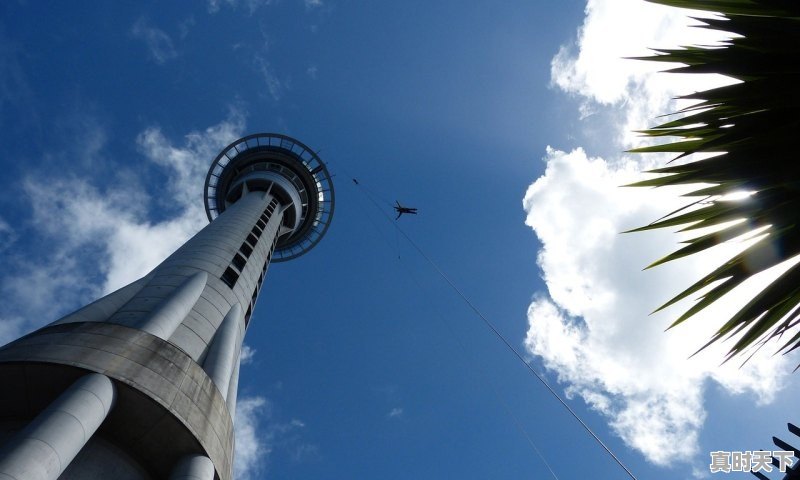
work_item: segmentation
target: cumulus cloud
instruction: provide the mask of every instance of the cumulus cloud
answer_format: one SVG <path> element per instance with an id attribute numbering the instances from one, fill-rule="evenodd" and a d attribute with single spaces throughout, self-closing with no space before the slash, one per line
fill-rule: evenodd
<path id="1" fill-rule="evenodd" d="M 196 213 L 204 209 L 198 198 L 202 200 L 204 180 L 211 161 L 225 145 L 240 136 L 244 129 L 244 115 L 236 110 L 232 110 L 228 118 L 216 125 L 207 128 L 203 131 L 196 131 L 185 135 L 183 144 L 177 146 L 165 137 L 158 127 L 149 127 L 136 138 L 141 151 L 150 161 L 165 168 L 169 173 L 171 188 L 173 199 L 178 201 L 181 206 L 187 209 L 194 209 Z"/>
<path id="2" fill-rule="evenodd" d="M 632 131 L 650 125 L 655 115 L 666 113 L 665 107 L 675 96 L 702 90 L 731 81 L 718 75 L 694 76 L 656 73 L 658 69 L 666 69 L 665 65 L 642 61 L 632 61 L 627 58 L 653 54 L 652 48 L 674 47 L 682 45 L 715 45 L 722 39 L 719 33 L 710 30 L 687 27 L 698 22 L 689 19 L 687 15 L 702 17 L 708 13 L 675 9 L 638 0 L 588 0 L 584 24 L 579 28 L 577 38 L 572 42 L 562 46 L 551 62 L 551 83 L 559 89 L 581 99 L 583 113 L 594 112 L 601 108 L 619 112 L 615 140 L 622 146 L 628 148 L 641 142 Z"/>
<path id="3" fill-rule="evenodd" d="M 731 313 L 737 302 L 729 301 L 698 316 L 691 324 L 663 333 L 681 306 L 652 317 L 647 314 L 679 289 L 742 246 L 734 244 L 717 248 L 706 262 L 681 262 L 642 272 L 642 266 L 674 248 L 675 239 L 668 231 L 639 234 L 618 234 L 624 230 L 648 222 L 679 202 L 669 191 L 627 189 L 618 187 L 635 179 L 640 165 L 633 161 L 612 165 L 600 158 L 590 158 L 580 149 L 567 153 L 550 149 L 547 154 L 547 171 L 529 188 L 525 198 L 526 223 L 533 228 L 543 245 L 538 257 L 550 297 L 537 297 L 528 309 L 530 325 L 525 344 L 529 351 L 536 355 L 568 385 L 567 394 L 581 396 L 587 403 L 610 418 L 611 424 L 621 437 L 655 463 L 665 464 L 669 458 L 689 458 L 698 450 L 697 437 L 705 417 L 702 400 L 703 382 L 709 377 L 734 392 L 753 392 L 761 402 L 770 402 L 781 381 L 771 373 L 783 360 L 758 357 L 741 370 L 735 362 L 718 368 L 722 345 L 689 359 L 711 334 L 717 319 Z M 741 289 L 746 292 L 754 288 L 752 282 Z"/>
<path id="4" fill-rule="evenodd" d="M 730 393 L 751 393 L 760 404 L 770 402 L 785 378 L 774 373 L 790 371 L 783 357 L 756 356 L 741 371 L 735 361 L 720 367 L 725 345 L 720 345 L 689 358 L 750 293 L 778 274 L 775 270 L 744 285 L 723 302 L 667 333 L 663 331 L 687 303 L 650 317 L 649 312 L 743 247 L 741 243 L 721 246 L 703 257 L 669 264 L 642 273 L 642 267 L 676 248 L 677 237 L 669 232 L 622 234 L 618 232 L 648 223 L 685 203 L 674 191 L 619 188 L 641 177 L 638 173 L 664 158 L 620 155 L 605 159 L 588 154 L 582 147 L 567 151 L 547 148 L 545 173 L 528 188 L 523 203 L 529 224 L 543 244 L 537 259 L 547 286 L 547 295 L 539 294 L 528 308 L 529 329 L 524 345 L 565 383 L 568 396 L 577 396 L 608 418 L 610 426 L 624 441 L 654 463 L 664 465 L 674 458 L 690 459 L 698 453 L 698 437 L 705 418 L 703 391 L 706 381 L 715 381 Z M 563 47 L 552 61 L 552 83 L 561 90 L 581 98 L 584 112 L 612 111 L 613 122 L 604 127 L 616 150 L 622 150 L 642 142 L 628 131 L 650 125 L 653 118 L 677 107 L 671 98 L 728 81 L 717 77 L 701 78 L 653 73 L 656 65 L 618 59 L 647 53 L 644 48 L 715 42 L 706 31 L 686 28 L 692 21 L 681 11 L 634 0 L 590 0 L 575 44 Z"/>
<path id="5" fill-rule="evenodd" d="M 3 254 L 4 274 L 0 280 L 0 288 L 6 301 L 0 313 L 6 327 L 0 334 L 2 340 L 10 340 L 19 334 L 53 320 L 84 303 L 123 286 L 146 274 L 207 222 L 202 205 L 202 187 L 209 162 L 223 146 L 239 136 L 244 126 L 243 116 L 234 110 L 226 120 L 201 132 L 192 132 L 185 137 L 182 145 L 175 145 L 163 136 L 158 128 L 149 128 L 139 136 L 138 143 L 145 157 L 166 172 L 169 183 L 155 197 L 141 186 L 141 182 L 129 178 L 105 179 L 107 183 L 101 187 L 89 179 L 67 174 L 31 176 L 22 183 L 22 191 L 31 205 L 30 221 L 32 229 L 28 237 L 42 243 L 46 256 L 31 257 L 20 251 L 8 249 Z M 151 204 L 160 201 L 173 208 L 158 221 L 150 220 Z M 13 229 L 5 224 L 0 230 L 0 238 L 13 238 Z M 93 145 L 91 154 L 101 156 L 105 145 Z M 36 295 L 25 286 L 37 284 Z"/>
<path id="6" fill-rule="evenodd" d="M 282 421 L 275 414 L 272 403 L 264 397 L 254 396 L 240 399 L 237 403 L 235 433 L 234 477 L 238 480 L 250 480 L 262 476 L 268 468 L 270 457 L 280 449 L 290 460 L 297 462 L 315 458 L 318 454 L 318 446 L 304 441 L 301 435 L 306 427 L 305 423 L 297 419 Z"/>
<path id="7" fill-rule="evenodd" d="M 236 410 L 234 463 L 234 477 L 238 480 L 248 480 L 252 478 L 256 478 L 264 467 L 265 461 L 271 450 L 259 436 L 256 432 L 260 418 L 269 411 L 269 405 L 264 397 L 243 397 L 237 401 Z"/>
<path id="8" fill-rule="evenodd" d="M 75 271 L 76 259 L 61 249 L 52 249 L 47 263 L 18 252 L 13 247 L 18 235 L 8 223 L 0 219 L 0 253 L 2 260 L 4 274 L 0 279 L 0 287 L 4 300 L 0 309 L 0 346 L 21 336 L 48 319 L 54 319 L 73 303 L 76 297 L 96 297 L 97 289 L 80 281 Z M 29 285 L 37 285 L 35 290 L 30 289 Z"/>
<path id="9" fill-rule="evenodd" d="M 159 64 L 163 64 L 177 56 L 177 52 L 170 36 L 162 30 L 149 24 L 149 23 L 144 17 L 140 17 L 132 26 L 131 33 L 135 39 L 144 41 L 153 60 Z"/>
<path id="10" fill-rule="evenodd" d="M 48 321 L 52 321 L 81 302 L 87 302 L 100 295 L 99 276 L 103 274 L 93 266 L 90 272 L 87 266 L 94 260 L 104 260 L 102 253 L 94 250 L 99 244 L 93 235 L 97 232 L 90 217 L 98 212 L 94 207 L 92 187 L 86 182 L 63 173 L 45 180 L 46 174 L 23 179 L 20 190 L 21 195 L 30 201 L 31 211 L 25 218 L 33 228 L 23 224 L 13 226 L 0 220 L 0 253 L 4 267 L 0 281 L 0 292 L 5 300 L 0 307 L 0 320 L 3 324 L 0 340 L 5 343 Z M 99 123 L 79 114 L 70 119 L 82 127 L 68 137 L 75 143 L 45 156 L 55 158 L 67 157 L 73 166 L 92 166 L 100 157 L 106 141 L 105 132 Z M 108 197 L 110 202 L 115 202 L 126 188 L 122 187 Z M 25 244 L 16 243 L 18 235 L 16 228 L 20 229 L 26 240 Z M 62 222 L 64 212 L 75 217 L 74 223 Z M 85 208 L 76 206 L 81 202 L 90 199 Z M 25 249 L 35 244 L 33 253 Z M 37 285 L 36 291 L 30 289 L 29 285 Z M 48 252 L 45 257 L 39 252 Z"/>
<path id="11" fill-rule="evenodd" d="M 177 146 L 163 136 L 158 127 L 150 127 L 138 136 L 137 141 L 141 151 L 148 160 L 164 168 L 169 178 L 169 187 L 152 200 L 150 194 L 135 185 L 115 184 L 101 189 L 81 179 L 37 179 L 26 182 L 25 189 L 32 201 L 35 222 L 42 230 L 61 237 L 65 251 L 79 252 L 84 247 L 92 245 L 105 261 L 99 265 L 105 276 L 102 285 L 102 293 L 108 293 L 146 274 L 207 222 L 202 204 L 202 187 L 209 163 L 223 146 L 239 136 L 243 128 L 243 117 L 234 111 L 228 119 L 201 132 L 192 132 L 185 136 L 183 144 Z M 161 221 L 151 222 L 146 206 L 155 200 L 173 206 L 174 212 Z"/>

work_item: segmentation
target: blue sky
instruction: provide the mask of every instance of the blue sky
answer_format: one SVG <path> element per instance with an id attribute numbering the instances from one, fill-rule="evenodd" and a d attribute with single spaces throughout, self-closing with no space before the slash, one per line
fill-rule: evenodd
<path id="1" fill-rule="evenodd" d="M 620 152 L 641 141 L 629 132 L 672 108 L 671 96 L 721 81 L 653 75 L 653 65 L 619 60 L 653 47 L 710 40 L 688 30 L 682 13 L 630 0 L 363 2 L 340 0 L 214 0 L 207 2 L 4 2 L 0 8 L 0 132 L 5 148 L 0 173 L 1 341 L 6 342 L 144 274 L 205 223 L 201 191 L 206 169 L 221 147 L 246 133 L 285 132 L 316 149 L 335 175 L 337 206 L 332 227 L 323 241 L 306 256 L 271 268 L 246 339 L 250 356 L 242 369 L 238 422 L 238 479 L 293 478 L 472 479 L 553 478 L 526 439 L 532 438 L 559 478 L 627 478 L 383 217 L 394 200 L 418 207 L 421 215 L 401 219 L 399 224 L 571 404 L 639 478 L 670 479 L 707 475 L 708 451 L 766 449 L 771 436 L 784 433 L 798 387 L 789 374 L 795 363 L 763 355 L 740 371 L 735 364 L 719 368 L 719 350 L 686 361 L 736 298 L 684 329 L 662 333 L 680 307 L 650 318 L 647 313 L 736 247 L 716 253 L 711 263 L 693 260 L 642 274 L 641 267 L 673 248 L 673 234 L 617 235 L 668 212 L 673 195 L 616 188 L 662 158 L 633 158 Z M 353 176 L 372 193 L 370 198 L 350 181 Z M 39 286 L 34 293 L 21 288 L 27 281 Z"/>

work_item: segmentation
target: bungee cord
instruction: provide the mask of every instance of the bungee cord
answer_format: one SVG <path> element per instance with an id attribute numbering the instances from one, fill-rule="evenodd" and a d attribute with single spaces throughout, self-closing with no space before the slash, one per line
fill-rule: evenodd
<path id="1" fill-rule="evenodd" d="M 480 362 L 477 361 L 474 356 L 466 347 L 450 323 L 436 306 L 432 304 L 428 298 L 423 295 L 428 303 L 429 307 L 433 309 L 441 322 L 449 332 L 451 336 L 459 347 L 464 357 L 472 360 L 473 365 L 478 365 L 482 378 L 488 383 L 495 399 L 511 419 L 515 426 L 522 434 L 526 439 L 533 452 L 539 458 L 555 480 L 560 480 L 545 457 L 521 422 L 509 407 L 507 403 L 499 393 L 497 386 Z M 409 267 L 401 261 L 406 272 L 420 292 L 424 293 L 424 289 Z"/>
<path id="2" fill-rule="evenodd" d="M 398 222 L 394 221 L 378 203 L 379 198 L 367 187 L 353 177 L 350 177 L 354 184 L 386 219 L 439 275 L 473 312 L 482 320 L 485 325 L 525 367 L 550 393 L 568 412 L 609 456 L 619 465 L 632 480 L 637 480 L 636 476 L 630 470 L 550 385 L 531 365 L 524 357 L 505 337 L 495 326 L 457 286 L 446 274 L 399 225 Z M 525 431 L 526 436 L 534 449 L 547 466 L 553 476 L 556 476 L 529 436 Z M 392 204 L 380 199 L 392 208 Z M 512 415 L 516 424 L 519 421 Z M 399 258 L 399 246 L 398 248 L 398 260 Z M 495 395 L 499 395 L 495 389 Z M 504 408 L 508 409 L 504 403 Z"/>

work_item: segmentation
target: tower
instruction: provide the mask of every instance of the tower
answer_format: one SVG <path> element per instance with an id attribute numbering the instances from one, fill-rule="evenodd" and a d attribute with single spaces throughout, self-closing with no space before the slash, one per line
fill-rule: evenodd
<path id="1" fill-rule="evenodd" d="M 214 159 L 205 181 L 204 196 L 208 225 L 142 278 L 0 349 L 0 381 L 5 391 L 0 395 L 0 480 L 105 479 L 123 480 L 160 479 L 230 480 L 232 476 L 234 439 L 233 431 L 241 345 L 270 263 L 288 260 L 304 254 L 318 243 L 330 225 L 334 208 L 334 189 L 327 167 L 311 149 L 289 136 L 257 133 L 232 142 Z"/>

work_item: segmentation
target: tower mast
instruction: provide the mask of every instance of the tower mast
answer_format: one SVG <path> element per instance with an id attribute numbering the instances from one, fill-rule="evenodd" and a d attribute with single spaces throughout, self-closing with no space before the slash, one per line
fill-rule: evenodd
<path id="1" fill-rule="evenodd" d="M 242 342 L 270 263 L 296 258 L 317 245 L 330 225 L 334 209 L 334 191 L 330 173 L 315 152 L 295 139 L 279 134 L 254 134 L 232 142 L 214 159 L 205 181 L 204 198 L 209 224 L 142 278 L 0 349 L 0 378 L 6 390 L 0 397 L 0 479 L 36 480 L 113 478 L 117 480 L 173 479 L 228 480 L 232 479 L 236 393 Z"/>

